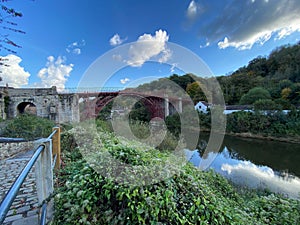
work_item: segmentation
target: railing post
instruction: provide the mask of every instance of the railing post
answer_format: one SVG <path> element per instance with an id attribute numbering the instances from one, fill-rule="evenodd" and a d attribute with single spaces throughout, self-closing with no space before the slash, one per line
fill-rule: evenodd
<path id="1" fill-rule="evenodd" d="M 52 140 L 50 139 L 40 139 L 35 142 L 36 147 L 42 144 L 45 145 L 45 148 L 41 153 L 36 163 L 35 167 L 36 185 L 37 189 L 38 201 L 39 205 L 42 205 L 43 201 L 47 199 L 53 192 L 54 188 L 53 187 L 53 181 L 52 160 Z M 51 221 L 53 214 L 53 201 L 49 201 L 47 207 L 47 219 Z"/>
<path id="2" fill-rule="evenodd" d="M 56 155 L 55 169 L 60 169 L 61 161 L 61 156 L 60 158 L 61 152 L 61 143 L 60 138 L 61 136 L 60 131 L 60 127 L 55 127 L 54 126 L 53 131 L 56 130 L 56 132 L 52 138 L 52 143 L 53 147 L 52 152 L 53 155 Z"/>

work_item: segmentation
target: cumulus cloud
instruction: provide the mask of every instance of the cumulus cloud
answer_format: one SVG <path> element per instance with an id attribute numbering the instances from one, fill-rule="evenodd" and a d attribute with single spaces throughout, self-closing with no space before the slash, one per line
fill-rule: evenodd
<path id="1" fill-rule="evenodd" d="M 233 47 L 241 50 L 250 49 L 255 44 L 260 44 L 262 45 L 267 41 L 274 38 L 275 40 L 284 38 L 289 35 L 295 32 L 300 32 L 300 19 L 299 15 L 300 7 L 300 0 L 283 0 L 279 1 L 257 0 L 239 1 L 241 0 L 233 0 L 231 1 L 223 1 L 219 3 L 223 5 L 221 11 L 216 10 L 212 17 L 206 14 L 207 25 L 200 28 L 200 35 L 210 43 L 218 43 L 219 48 L 224 49 L 224 48 Z"/>
<path id="2" fill-rule="evenodd" d="M 65 59 L 59 56 L 56 60 L 53 56 L 48 56 L 46 66 L 39 71 L 38 76 L 41 80 L 41 83 L 36 85 L 38 86 L 47 87 L 57 86 L 57 90 L 62 90 L 65 88 L 65 84 L 73 68 L 73 64 L 69 64 L 69 65 L 65 64 Z"/>
<path id="3" fill-rule="evenodd" d="M 121 79 L 120 82 L 121 84 L 125 84 L 131 80 L 128 78 L 123 78 L 125 79 Z"/>
<path id="4" fill-rule="evenodd" d="M 153 37 L 151 34 L 145 34 L 139 37 L 137 41 L 129 47 L 129 60 L 127 60 L 127 64 L 134 67 L 139 67 L 143 65 L 146 61 L 153 57 L 158 57 L 158 61 L 162 63 L 167 61 L 172 55 L 172 52 L 167 48 L 166 43 L 168 42 L 169 36 L 168 36 L 166 31 L 160 30 L 158 30 Z"/>
<path id="5" fill-rule="evenodd" d="M 120 34 L 115 34 L 110 40 L 110 45 L 112 46 L 116 46 L 121 44 L 127 39 L 120 39 L 122 38 L 118 35 Z"/>
<path id="6" fill-rule="evenodd" d="M 74 42 L 68 45 L 66 49 L 67 52 L 70 53 L 77 55 L 80 55 L 81 53 L 81 48 L 85 46 L 86 42 L 85 44 L 85 40 L 81 40 L 80 42 Z"/>
<path id="7" fill-rule="evenodd" d="M 1 66 L 1 71 L 2 73 L 0 75 L 3 79 L 2 83 L 7 84 L 12 87 L 20 87 L 24 86 L 28 84 L 28 78 L 30 77 L 30 73 L 24 70 L 24 68 L 20 66 L 20 64 L 22 60 L 21 58 L 15 55 L 10 54 L 4 57 L 1 56 L 2 59 L 6 66 Z"/>

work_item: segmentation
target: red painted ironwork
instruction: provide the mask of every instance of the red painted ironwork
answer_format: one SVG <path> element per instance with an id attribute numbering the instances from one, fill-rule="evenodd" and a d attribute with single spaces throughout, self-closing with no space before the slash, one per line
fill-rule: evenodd
<path id="1" fill-rule="evenodd" d="M 145 106 L 150 113 L 151 118 L 160 117 L 158 118 L 165 119 L 165 95 L 161 93 L 156 94 L 150 93 L 144 93 L 125 91 L 115 91 L 113 92 L 97 92 L 87 93 L 89 92 L 81 93 L 77 93 L 81 99 L 83 99 L 82 103 L 83 111 L 81 114 L 81 119 L 96 118 L 101 110 L 110 102 L 114 100 L 118 96 L 131 96 L 139 99 Z M 176 111 L 176 108 L 173 104 L 179 101 L 179 98 L 169 97 L 168 98 L 171 107 L 175 108 L 171 111 Z M 184 100 L 185 102 L 190 100 Z"/>

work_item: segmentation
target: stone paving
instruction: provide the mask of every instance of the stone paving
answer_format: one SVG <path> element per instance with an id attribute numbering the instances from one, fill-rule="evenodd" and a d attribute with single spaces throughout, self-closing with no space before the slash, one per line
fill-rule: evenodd
<path id="1" fill-rule="evenodd" d="M 24 225 L 28 224 L 33 225 L 38 224 L 38 202 L 36 189 L 34 167 L 33 167 L 23 183 L 17 196 L 11 207 L 3 224 L 6 225 Z M 28 161 L 33 153 L 32 150 L 24 153 L 20 153 L 12 158 L 5 159 L 0 161 L 0 200 L 1 202 L 5 195 Z"/>

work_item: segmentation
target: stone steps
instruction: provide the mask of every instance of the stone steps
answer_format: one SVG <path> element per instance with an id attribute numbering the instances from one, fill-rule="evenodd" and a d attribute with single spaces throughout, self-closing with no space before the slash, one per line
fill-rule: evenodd
<path id="1" fill-rule="evenodd" d="M 3 224 L 6 225 L 24 225 L 29 224 L 31 225 L 38 224 L 38 201 L 36 189 L 34 167 L 33 167 L 21 187 L 19 192 L 10 209 Z M 1 170 L 0 177 L 0 182 L 1 186 L 0 191 L 0 200 L 2 200 L 7 192 L 26 164 L 29 160 L 33 153 L 33 151 L 29 151 L 19 154 L 12 158 L 6 159 L 0 161 L 0 166 Z"/>

